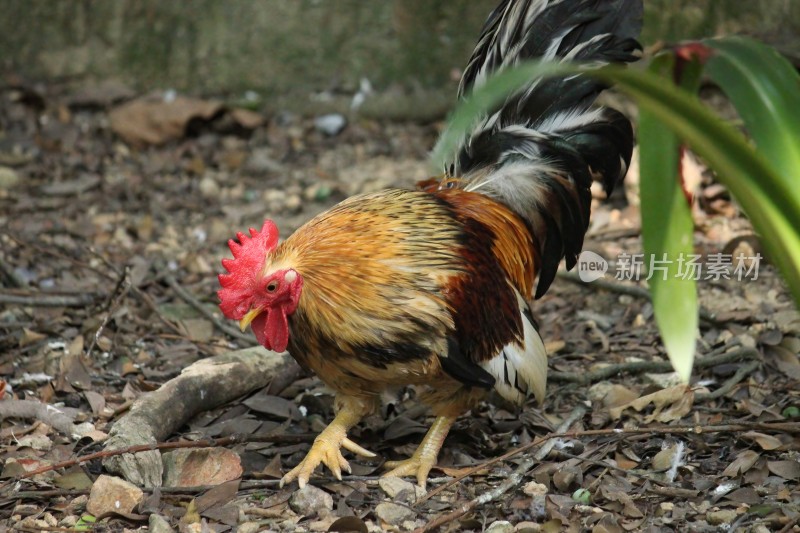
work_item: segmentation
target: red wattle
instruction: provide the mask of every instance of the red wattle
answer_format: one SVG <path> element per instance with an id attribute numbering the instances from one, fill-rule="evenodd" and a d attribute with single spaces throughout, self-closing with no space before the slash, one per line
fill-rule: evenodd
<path id="1" fill-rule="evenodd" d="M 251 323 L 251 328 L 259 344 L 270 350 L 272 349 L 271 344 L 266 331 L 267 316 L 269 312 L 264 312 L 255 317 Z"/>
<path id="2" fill-rule="evenodd" d="M 270 345 L 268 348 L 276 352 L 281 352 L 285 351 L 288 344 L 289 333 L 287 316 L 285 311 L 281 306 L 267 311 L 266 325 L 264 331 L 267 339 L 269 339 Z"/>

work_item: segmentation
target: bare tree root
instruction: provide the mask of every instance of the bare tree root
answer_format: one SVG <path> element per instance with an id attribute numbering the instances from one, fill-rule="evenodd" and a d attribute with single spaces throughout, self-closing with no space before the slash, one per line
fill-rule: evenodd
<path id="1" fill-rule="evenodd" d="M 105 446 L 106 451 L 140 445 L 154 445 L 169 436 L 197 414 L 225 404 L 254 390 L 267 386 L 275 375 L 296 364 L 290 356 L 269 351 L 261 347 L 253 347 L 198 361 L 186 368 L 180 375 L 164 384 L 157 390 L 141 397 L 134 403 L 129 412 L 114 425 Z M 140 486 L 161 486 L 163 467 L 159 451 L 153 450 L 110 457 L 104 461 L 104 466 L 109 470 Z"/>

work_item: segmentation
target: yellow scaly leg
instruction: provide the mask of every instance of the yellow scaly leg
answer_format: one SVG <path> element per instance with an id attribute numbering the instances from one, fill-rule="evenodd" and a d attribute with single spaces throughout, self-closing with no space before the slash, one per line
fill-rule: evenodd
<path id="1" fill-rule="evenodd" d="M 341 471 L 352 472 L 349 464 L 342 455 L 341 448 L 365 457 L 375 457 L 375 454 L 363 448 L 346 437 L 348 431 L 373 410 L 374 402 L 352 397 L 336 396 L 337 413 L 335 419 L 316 437 L 311 449 L 301 463 L 290 471 L 281 479 L 280 488 L 297 478 L 300 489 L 305 486 L 313 472 L 320 463 L 325 464 L 331 471 L 337 479 L 342 480 Z"/>
<path id="2" fill-rule="evenodd" d="M 398 461 L 389 461 L 385 463 L 384 467 L 393 469 L 382 475 L 386 477 L 416 476 L 419 487 L 425 488 L 428 475 L 431 469 L 436 465 L 438 454 L 451 427 L 455 421 L 456 417 L 438 416 L 414 453 L 409 459 Z"/>

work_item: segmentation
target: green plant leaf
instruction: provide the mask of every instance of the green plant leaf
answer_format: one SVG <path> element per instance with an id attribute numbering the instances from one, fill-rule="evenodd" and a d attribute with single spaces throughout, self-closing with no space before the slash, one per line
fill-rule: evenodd
<path id="1" fill-rule="evenodd" d="M 74 529 L 78 531 L 90 531 L 93 529 L 96 522 L 96 518 L 92 515 L 85 513 L 80 518 L 76 524 L 75 523 Z"/>
<path id="2" fill-rule="evenodd" d="M 755 40 L 743 37 L 726 37 L 703 42 L 713 50 L 707 62 L 705 71 L 709 76 L 730 99 L 742 118 L 749 133 L 753 138 L 759 151 L 763 153 L 784 180 L 790 191 L 800 198 L 800 145 L 800 76 L 790 63 L 775 50 Z"/>
<path id="3" fill-rule="evenodd" d="M 739 202 L 762 238 L 769 257 L 780 269 L 791 290 L 796 301 L 800 303 L 800 235 L 796 228 L 800 228 L 800 201 L 792 191 L 790 186 L 765 155 L 755 150 L 740 133 L 709 110 L 695 97 L 687 94 L 672 83 L 666 83 L 663 77 L 647 72 L 611 65 L 596 69 L 567 64 L 527 63 L 500 73 L 476 91 L 455 112 L 434 153 L 434 159 L 440 166 L 449 159 L 458 143 L 475 124 L 476 118 L 489 111 L 508 95 L 522 87 L 531 79 L 537 77 L 580 73 L 596 77 L 616 86 L 636 100 L 640 109 L 650 113 L 688 145 L 716 171 L 720 182 L 726 185 Z"/>
<path id="4" fill-rule="evenodd" d="M 727 186 L 747 214 L 757 232 L 761 235 L 769 257 L 780 269 L 796 301 L 800 303 L 800 232 L 800 201 L 792 191 L 784 178 L 763 154 L 755 150 L 734 128 L 717 117 L 694 97 L 687 94 L 662 78 L 645 72 L 628 71 L 615 67 L 606 67 L 591 73 L 613 83 L 636 100 L 641 110 L 649 111 L 686 143 L 716 171 L 718 180 Z"/>
<path id="5" fill-rule="evenodd" d="M 646 202 L 663 201 L 657 212 L 666 217 L 656 221 L 650 212 L 643 216 L 652 218 L 646 225 L 660 224 L 665 227 L 653 233 L 649 228 L 651 247 L 679 253 L 691 246 L 691 239 L 686 240 L 687 219 L 678 202 L 675 163 L 676 137 L 704 159 L 739 202 L 762 239 L 769 257 L 782 273 L 796 301 L 800 303 L 800 198 L 797 175 L 800 164 L 797 159 L 800 98 L 797 75 L 790 73 L 770 49 L 752 41 L 706 41 L 707 46 L 722 50 L 710 60 L 721 83 L 735 85 L 748 77 L 747 86 L 728 89 L 756 141 L 757 147 L 752 146 L 743 135 L 704 106 L 695 95 L 686 92 L 659 74 L 610 65 L 597 69 L 569 64 L 527 63 L 500 73 L 474 92 L 456 111 L 434 152 L 439 168 L 450 159 L 459 143 L 483 116 L 534 78 L 556 75 L 581 74 L 598 78 L 617 87 L 636 100 L 643 118 L 642 155 L 646 165 L 662 175 L 656 188 L 642 193 L 651 196 Z M 669 354 L 693 352 L 696 317 L 696 294 L 687 285 L 672 296 L 672 284 L 661 285 L 657 282 L 653 285 L 654 299 L 673 303 L 678 307 L 657 304 L 657 319 L 662 330 L 680 331 L 680 320 L 663 319 L 665 315 L 692 314 L 693 318 L 683 323 L 688 331 L 663 334 Z M 688 356 L 678 356 L 677 370 L 686 378 Z M 703 45 L 696 45 L 697 50 L 709 50 Z M 697 81 L 697 70 L 689 76 Z"/>
<path id="6" fill-rule="evenodd" d="M 694 252 L 693 241 L 694 226 L 689 205 L 682 191 L 679 170 L 681 152 L 678 137 L 669 129 L 664 127 L 659 119 L 646 109 L 640 111 L 638 135 L 640 150 L 640 189 L 642 230 L 645 258 L 651 268 L 648 274 L 648 282 L 652 296 L 655 318 L 671 363 L 683 381 L 688 382 L 691 377 L 698 331 L 698 304 L 696 284 L 691 267 Z M 650 66 L 650 72 L 665 77 L 672 76 L 674 57 L 666 54 L 655 59 Z M 686 90 L 694 90 L 699 78 L 700 64 L 694 61 L 683 68 Z"/>

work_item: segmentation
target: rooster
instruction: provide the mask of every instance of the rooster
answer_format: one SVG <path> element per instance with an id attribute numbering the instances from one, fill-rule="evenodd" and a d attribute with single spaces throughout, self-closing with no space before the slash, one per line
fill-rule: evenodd
<path id="1" fill-rule="evenodd" d="M 417 385 L 436 418 L 415 453 L 407 460 L 388 462 L 390 476 L 414 476 L 422 488 L 455 419 L 475 406 L 492 390 L 520 405 L 532 394 L 541 403 L 546 392 L 547 356 L 530 304 L 548 289 L 563 258 L 568 269 L 576 264 L 589 222 L 592 180 L 601 181 L 608 193 L 627 171 L 634 140 L 630 122 L 617 111 L 592 106 L 604 86 L 591 78 L 573 76 L 534 80 L 474 124 L 441 177 L 425 182 L 416 190 L 391 189 L 353 196 L 309 221 L 281 243 L 276 225 L 271 220 L 228 243 L 234 258 L 221 261 L 227 273 L 220 275 L 220 307 L 225 316 L 238 321 L 243 331 L 250 326 L 260 344 L 279 353 L 287 349 L 302 367 L 315 372 L 335 393 L 335 419 L 318 435 L 304 460 L 282 478 L 281 485 L 296 479 L 302 488 L 321 462 L 338 478 L 350 469 L 341 448 L 369 458 L 375 455 L 347 438 L 348 430 L 377 408 L 382 391 Z M 642 12 L 641 0 L 505 0 L 490 14 L 460 83 L 458 98 L 465 98 L 494 74 L 527 59 L 580 61 L 601 64 L 636 60 Z"/>

